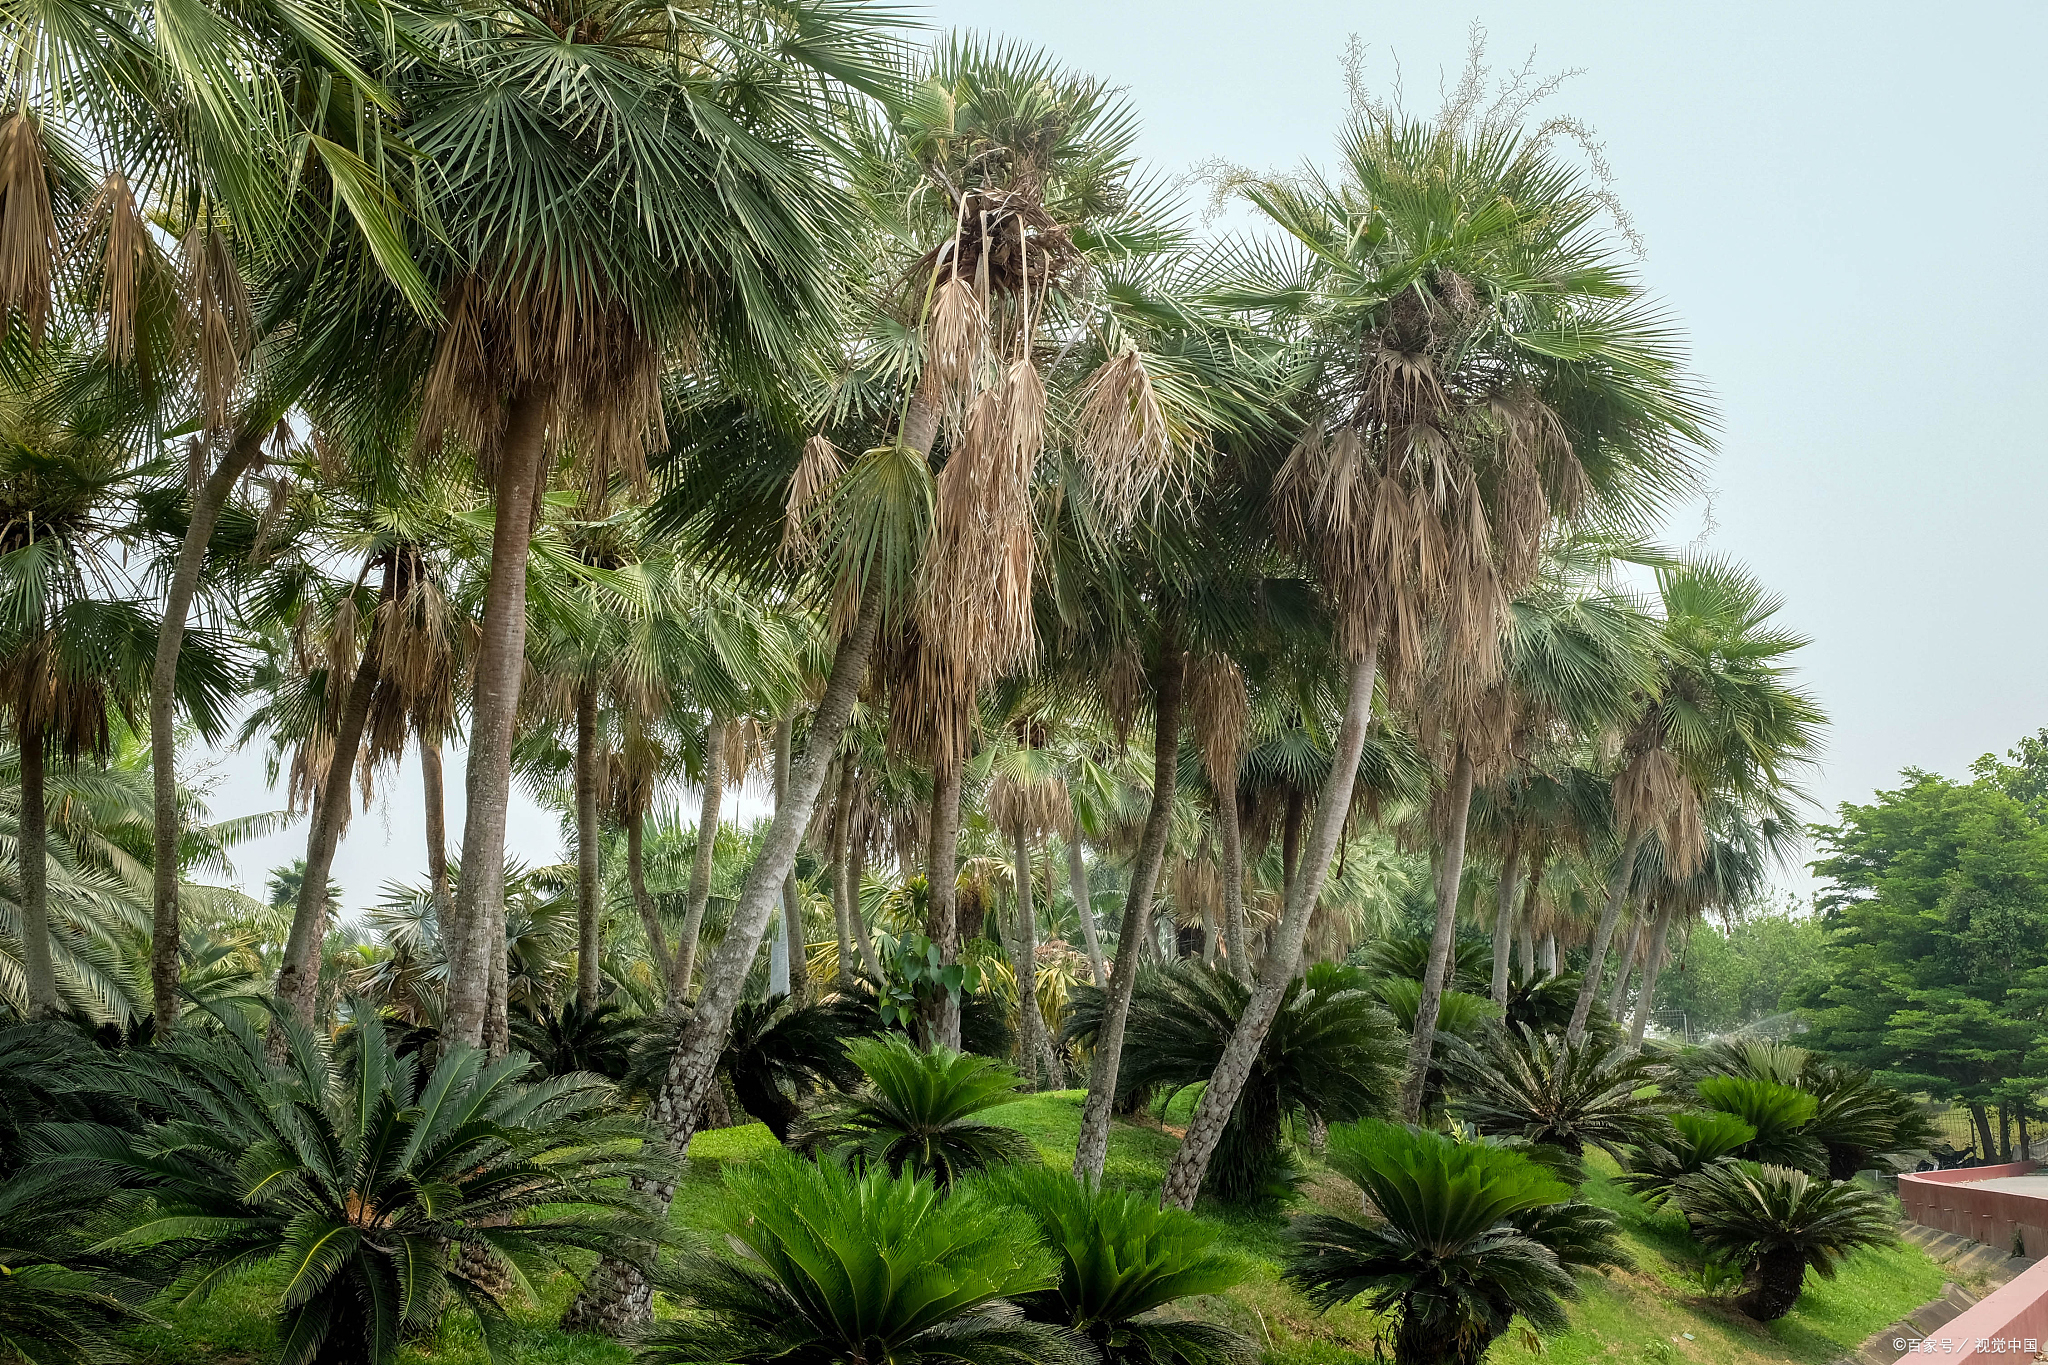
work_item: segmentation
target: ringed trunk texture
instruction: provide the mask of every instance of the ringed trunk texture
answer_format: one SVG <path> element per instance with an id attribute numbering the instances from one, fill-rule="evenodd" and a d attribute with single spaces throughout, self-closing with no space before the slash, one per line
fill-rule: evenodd
<path id="1" fill-rule="evenodd" d="M 1421 989 L 1411 1043 L 1408 1071 L 1401 1090 L 1399 1116 L 1405 1122 L 1416 1122 L 1420 1116 L 1429 1068 L 1433 1058 L 1435 1030 L 1448 977 L 1463 871 L 1465 847 L 1474 778 L 1474 764 L 1461 745 L 1451 776 L 1450 825 L 1445 838 L 1438 877 L 1436 918 L 1429 959 Z"/>
<path id="2" fill-rule="evenodd" d="M 1592 1006 L 1598 995 L 1605 958 L 1621 911 L 1628 898 L 1637 856 L 1648 831 L 1646 826 L 1630 829 L 1610 878 L 1605 905 L 1589 947 L 1586 971 L 1567 1032 L 1568 1040 L 1575 1043 L 1583 1039 Z"/>
<path id="3" fill-rule="evenodd" d="M 550 412 L 540 384 L 532 385 L 515 394 L 506 418 L 497 483 L 492 543 L 479 646 L 473 673 L 472 722 L 466 767 L 466 810 L 461 859 L 462 878 L 454 896 L 445 1031 L 453 1042 L 490 1048 L 487 1031 L 496 1033 L 502 998 L 503 954 L 504 843 L 511 782 L 510 761 L 523 675 L 527 629 L 526 579 L 531 542 L 545 480 L 544 440 Z"/>
<path id="4" fill-rule="evenodd" d="M 1654 994 L 1675 909 L 1673 900 L 1667 897 L 1657 914 L 1643 958 L 1638 1003 L 1631 1030 L 1632 1045 L 1640 1050 L 1654 1005 Z"/>
<path id="5" fill-rule="evenodd" d="M 927 862 L 928 902 L 928 935 L 940 951 L 942 965 L 957 963 L 960 945 L 957 903 L 958 881 L 958 846 L 963 762 L 956 757 L 943 763 L 935 785 Z M 958 1052 L 961 1044 L 960 1006 L 948 995 L 942 993 L 935 1004 L 934 1017 L 925 1024 L 936 1044 Z"/>
<path id="6" fill-rule="evenodd" d="M 1019 1018 L 1019 1053 L 1033 1090 L 1040 1090 L 1057 1081 L 1057 1077 L 1048 1075 L 1044 1066 L 1046 1047 L 1044 1020 L 1039 1008 L 1035 969 L 1036 953 L 1036 932 L 1031 850 L 1028 832 L 1020 825 L 1013 837 L 1017 902 L 1013 968 L 1017 983 Z"/>
<path id="7" fill-rule="evenodd" d="M 642 927 L 650 959 L 662 982 L 668 1004 L 673 1007 L 684 1000 L 686 983 L 677 978 L 675 960 L 670 954 L 657 907 L 646 886 L 644 872 L 644 834 L 645 812 L 635 809 L 626 822 L 627 868 L 629 886 Z"/>
<path id="8" fill-rule="evenodd" d="M 1493 946 L 1492 998 L 1497 1005 L 1506 1006 L 1510 983 L 1510 962 L 1515 914 L 1514 909 L 1519 877 L 1519 844 L 1517 836 L 1511 835 L 1498 880 Z"/>
<path id="9" fill-rule="evenodd" d="M 1627 997 L 1627 988 L 1640 955 L 1646 928 L 1639 905 L 1633 905 L 1629 919 L 1630 929 L 1626 944 L 1617 961 L 1616 977 L 1609 994 L 1608 1005 L 1611 1016 L 1618 1020 L 1621 1016 Z"/>
<path id="10" fill-rule="evenodd" d="M 195 493 L 190 517 L 166 591 L 152 675 L 149 708 L 153 798 L 152 919 L 150 964 L 155 1032 L 159 1039 L 168 1037 L 180 1014 L 179 846 L 181 833 L 176 770 L 176 686 L 177 666 L 211 535 L 236 484 L 261 458 L 261 433 L 241 432 Z"/>
<path id="11" fill-rule="evenodd" d="M 726 726 L 715 717 L 706 725 L 704 775 L 691 878 L 688 886 L 684 924 L 677 949 L 675 977 L 681 995 L 686 997 L 692 985 L 704 914 L 708 903 L 724 782 L 723 759 Z"/>
<path id="12" fill-rule="evenodd" d="M 1805 1256 L 1798 1248 L 1786 1247 L 1767 1251 L 1752 1268 L 1748 1288 L 1737 1300 L 1737 1307 L 1747 1315 L 1759 1321 L 1775 1321 L 1787 1315 L 1800 1297 L 1806 1266 Z"/>
<path id="13" fill-rule="evenodd" d="M 379 610 L 373 618 L 370 635 L 346 693 L 322 787 L 314 803 L 308 837 L 305 870 L 276 985 L 276 997 L 306 1026 L 312 1026 L 322 947 L 330 907 L 327 888 L 335 852 L 351 811 L 351 781 L 381 667 L 384 602 L 388 602 L 394 585 L 390 563 L 386 561 Z M 271 1046 L 280 1057 L 284 1039 L 280 1032 Z"/>
<path id="14" fill-rule="evenodd" d="M 864 921 L 860 898 L 860 889 L 863 877 L 868 840 L 868 830 L 862 828 L 851 833 L 848 860 L 848 903 L 850 918 L 849 924 L 864 967 L 871 978 L 879 984 L 883 979 L 883 968 Z"/>
<path id="15" fill-rule="evenodd" d="M 849 758 L 842 760 L 834 802 L 829 847 L 835 917 L 837 984 L 842 991 L 849 988 L 857 973 L 853 940 L 853 916 L 857 914 L 848 879 L 850 844 L 848 827 L 856 778 L 855 764 Z"/>
<path id="16" fill-rule="evenodd" d="M 802 910 L 792 863 L 783 883 L 783 938 L 787 960 L 787 990 L 792 1003 L 806 1003 L 810 996 L 807 945 L 802 918 Z M 780 721 L 775 732 L 775 797 L 778 809 L 786 797 L 791 760 L 794 720 L 793 715 Z"/>
<path id="17" fill-rule="evenodd" d="M 1332 767 L 1318 798 L 1315 821 L 1257 983 L 1210 1081 L 1191 1115 L 1187 1132 L 1168 1169 L 1161 1202 L 1191 1211 L 1215 1150 L 1246 1083 L 1298 965 L 1312 915 L 1342 835 L 1371 715 L 1377 648 L 1350 662 L 1344 716 L 1333 746 Z"/>
<path id="18" fill-rule="evenodd" d="M 1103 957 L 1098 930 L 1090 903 L 1084 851 L 1078 828 L 1065 839 L 1070 889 L 1083 935 L 1093 985 L 1099 988 L 1106 984 L 1110 976 Z"/>
<path id="19" fill-rule="evenodd" d="M 601 908 L 599 828 L 597 805 L 597 703 L 595 687 L 586 681 L 579 688 L 576 707 L 575 779 L 578 856 L 578 947 L 577 992 L 584 1007 L 593 1009 L 602 995 L 601 968 Z"/>
<path id="20" fill-rule="evenodd" d="M 716 1085 L 717 1061 L 749 969 L 757 954 L 867 670 L 881 617 L 882 591 L 878 578 L 866 585 L 858 615 L 838 649 L 801 758 L 794 764 L 786 800 L 778 807 L 759 854 L 745 880 L 727 934 L 710 959 L 692 1017 L 679 1036 L 663 1082 L 648 1108 L 649 1137 L 680 1161 L 685 1157 L 711 1088 Z M 618 1336 L 651 1317 L 652 1288 L 636 1268 L 621 1260 L 605 1258 L 563 1318 L 565 1328 Z M 664 1218 L 676 1192 L 674 1180 L 635 1184 L 653 1198 Z"/>
<path id="21" fill-rule="evenodd" d="M 1235 773 L 1232 772 L 1231 791 L 1217 794 L 1216 804 L 1224 901 L 1224 948 L 1230 972 L 1248 985 L 1253 979 L 1252 965 L 1247 952 L 1243 886 L 1244 878 L 1242 834 Z"/>
<path id="22" fill-rule="evenodd" d="M 20 800 L 18 854 L 22 898 L 21 933 L 30 1018 L 50 1018 L 64 1014 L 64 1005 L 55 980 L 47 901 L 47 811 L 45 783 L 46 741 L 41 728 L 23 727 L 18 730 L 20 770 Z"/>
<path id="23" fill-rule="evenodd" d="M 1155 715 L 1153 795 L 1135 861 L 1120 928 L 1118 949 L 1109 976 L 1102 1022 L 1093 1049 L 1088 1090 L 1082 1113 L 1073 1173 L 1084 1185 L 1099 1186 L 1105 1166 L 1125 1029 L 1139 964 L 1149 938 L 1151 908 L 1171 827 L 1185 674 L 1177 608 L 1168 606 L 1151 678 Z"/>

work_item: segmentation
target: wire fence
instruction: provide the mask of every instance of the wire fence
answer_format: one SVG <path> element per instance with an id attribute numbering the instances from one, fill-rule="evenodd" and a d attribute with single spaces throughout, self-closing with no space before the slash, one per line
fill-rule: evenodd
<path id="1" fill-rule="evenodd" d="M 1923 1102 L 1922 1112 L 1943 1140 L 1956 1149 L 1974 1151 L 1980 1143 L 1973 1118 L 1967 1107 L 1935 1102 Z M 2038 1146 L 2048 1147 L 2035 1132 L 2029 1131 L 2029 1140 L 2023 1149 L 2017 1125 L 2013 1124 L 2009 1133 L 2014 1159 L 2031 1159 L 2031 1147 Z M 1992 1129 L 1995 1143 L 2000 1137 L 1995 1112 L 1992 1116 Z M 1980 1154 L 1987 1161 L 1999 1159 L 1999 1153 L 1995 1152 Z"/>

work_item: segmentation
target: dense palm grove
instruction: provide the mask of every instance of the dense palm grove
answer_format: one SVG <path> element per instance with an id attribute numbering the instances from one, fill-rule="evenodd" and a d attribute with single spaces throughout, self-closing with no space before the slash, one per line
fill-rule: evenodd
<path id="1" fill-rule="evenodd" d="M 1696 483 L 1713 424 L 1667 317 L 1630 271 L 1627 224 L 1560 124 L 1524 127 L 1536 91 L 1466 82 L 1430 120 L 1358 96 L 1331 170 L 1218 179 L 1256 227 L 1199 239 L 1133 156 L 1134 115 L 1106 85 L 1004 42 L 919 35 L 885 12 L 840 1 L 474 5 L 460 0 L 219 5 L 8 0 L 8 111 L 0 124 L 0 706 L 6 717 L 0 891 L 0 1360 L 111 1360 L 154 1306 L 269 1274 L 283 1361 L 382 1362 L 466 1313 L 496 1349 L 510 1306 L 559 1273 L 582 1283 L 564 1326 L 631 1339 L 647 1362 L 1254 1360 L 1251 1340 L 1171 1309 L 1245 1274 L 1195 1205 L 1288 1202 L 1311 1164 L 1356 1187 L 1350 1209 L 1300 1219 L 1287 1277 L 1316 1303 L 1370 1302 L 1398 1361 L 1478 1361 L 1511 1324 L 1556 1328 L 1584 1272 L 1624 1261 L 1607 1213 L 1578 1196 L 1593 1152 L 1685 1217 L 1760 1319 L 1789 1311 L 1805 1276 L 1889 1235 L 1884 1203 L 1854 1176 L 1926 1141 L 1914 1108 L 1860 1072 L 1782 1045 L 1674 1049 L 1649 1033 L 1658 976 L 1687 924 L 1753 897 L 1785 851 L 1823 718 L 1788 675 L 1800 642 L 1742 567 L 1659 550 L 1645 535 Z M 419 780 L 427 814 L 418 878 L 351 914 L 329 877 L 352 816 L 384 784 Z M 694 1134 L 753 1120 L 787 1150 L 732 1177 L 720 1244 L 678 1250 L 667 1214 Z M 207 808 L 199 740 L 261 752 L 291 809 L 222 820 Z M 1193 1099 L 1161 1190 L 1104 1179 L 1112 1124 Z M 1086 1088 L 1070 1173 L 990 1113 L 1023 1090 Z M 227 888 L 236 843 L 295 820 L 307 843 L 262 904 Z M 561 812 L 572 865 L 529 866 L 505 848 L 515 788 Z"/>

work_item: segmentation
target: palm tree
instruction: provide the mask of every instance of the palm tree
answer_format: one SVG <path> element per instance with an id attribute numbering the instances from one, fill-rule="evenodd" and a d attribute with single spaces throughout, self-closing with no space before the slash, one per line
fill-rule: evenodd
<path id="1" fill-rule="evenodd" d="M 976 1116 L 1015 1098 L 1019 1080 L 1013 1069 L 985 1058 L 938 1049 L 925 1053 L 899 1037 L 858 1039 L 847 1047 L 848 1056 L 868 1081 L 859 1091 L 808 1119 L 797 1141 L 800 1149 L 846 1161 L 936 1180 L 941 1187 L 950 1186 L 962 1175 L 1008 1161 L 1036 1160 L 1036 1147 L 1019 1131 Z"/>
<path id="2" fill-rule="evenodd" d="M 913 1365 L 1074 1365 L 1091 1358 L 1087 1345 L 1063 1327 L 1024 1320 L 1007 1301 L 1047 1289 L 1058 1281 L 1052 1259 L 1011 1208 L 963 1189 L 944 1196 L 926 1179 L 875 1169 L 857 1175 L 829 1162 L 815 1164 L 779 1156 L 755 1161 L 731 1175 L 719 1225 L 734 1249 L 692 1258 L 666 1279 L 665 1288 L 689 1313 L 660 1321 L 643 1337 L 639 1358 L 649 1365 L 761 1365 L 798 1359 L 887 1361 Z"/>
<path id="3" fill-rule="evenodd" d="M 1735 1302 L 1743 1312 L 1763 1322 L 1784 1317 L 1798 1301 L 1807 1269 L 1832 1279 L 1840 1263 L 1856 1249 L 1888 1245 L 1895 1241 L 1895 1218 L 1890 1202 L 1877 1190 L 1851 1182 L 1822 1180 L 1799 1170 L 1747 1161 L 1718 1162 L 1676 1183 L 1675 1198 L 1692 1223 L 1694 1235 L 1709 1252 L 1725 1257 L 1745 1270 L 1744 1290 Z"/>
<path id="4" fill-rule="evenodd" d="M 1680 377 L 1670 336 L 1592 230 L 1603 201 L 1593 186 L 1512 125 L 1522 105 L 1470 125 L 1422 125 L 1383 107 L 1360 110 L 1344 135 L 1344 181 L 1333 185 L 1314 172 L 1246 184 L 1246 195 L 1294 240 L 1294 255 L 1244 253 L 1254 278 L 1231 286 L 1232 298 L 1261 305 L 1321 363 L 1301 405 L 1316 417 L 1275 478 L 1284 537 L 1310 562 L 1337 628 L 1346 697 L 1333 763 L 1253 1005 L 1197 1108 L 1168 1176 L 1167 1198 L 1188 1206 L 1297 958 L 1346 818 L 1382 661 L 1396 692 L 1417 682 L 1429 642 L 1453 667 L 1447 699 L 1475 693 L 1498 674 L 1498 631 L 1509 602 L 1532 580 L 1551 521 L 1600 502 L 1619 519 L 1641 511 L 1686 469 L 1681 444 L 1704 437 L 1704 413 Z M 1458 843 L 1475 756 L 1461 745 L 1448 805 Z"/>
<path id="5" fill-rule="evenodd" d="M 1462 1088 L 1453 1111 L 1483 1134 L 1511 1135 L 1558 1149 L 1576 1165 L 1590 1143 L 1621 1162 L 1645 1151 L 1655 1153 L 1668 1129 L 1664 1117 L 1671 1103 L 1659 1090 L 1668 1073 L 1611 1037 L 1589 1037 L 1576 1043 L 1513 1026 L 1491 1029 L 1478 1047 L 1465 1047 L 1454 1065 Z"/>
<path id="6" fill-rule="evenodd" d="M 1284 1277 L 1323 1309 L 1365 1295 L 1371 1307 L 1396 1316 L 1393 1355 L 1396 1365 L 1475 1365 L 1518 1315 L 1540 1332 L 1565 1326 L 1565 1303 L 1579 1295 L 1573 1269 L 1628 1264 L 1614 1237 L 1616 1226 L 1602 1209 L 1572 1200 L 1570 1189 L 1529 1158 L 1498 1146 L 1456 1143 L 1441 1135 L 1375 1122 L 1331 1129 L 1328 1154 L 1330 1164 L 1359 1187 L 1379 1216 L 1371 1222 L 1348 1215 L 1315 1214 L 1301 1222 Z"/>

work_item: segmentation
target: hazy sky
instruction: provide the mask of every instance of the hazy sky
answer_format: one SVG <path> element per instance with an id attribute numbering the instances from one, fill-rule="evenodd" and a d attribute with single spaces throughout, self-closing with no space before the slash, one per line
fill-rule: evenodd
<path id="1" fill-rule="evenodd" d="M 1344 106 L 1342 51 L 1353 34 L 1367 46 L 1367 81 L 1427 115 L 1462 62 L 1470 20 L 1485 24 L 1493 66 L 1580 71 L 1546 107 L 1593 125 L 1647 250 L 1640 269 L 1686 332 L 1724 424 L 1712 471 L 1713 549 L 1747 562 L 1787 600 L 1783 619 L 1813 637 L 1802 671 L 1833 719 L 1828 760 L 1813 789 L 1823 806 L 1865 797 L 1908 764 L 1950 773 L 2048 722 L 2040 696 L 2048 646 L 2036 617 L 2048 482 L 2040 457 L 2044 215 L 2042 54 L 2048 47 L 2048 7 L 2036 5 L 1521 3 L 1464 12 L 1442 6 L 1047 0 L 949 0 L 926 11 L 933 24 L 1008 33 L 1127 90 L 1143 121 L 1142 154 L 1170 177 L 1217 157 L 1263 169 L 1327 159 Z M 388 786 L 390 806 L 358 817 L 337 863 L 352 911 L 388 876 L 415 878 L 422 863 L 416 772 L 409 768 Z M 526 809 L 515 815 L 511 853 L 537 862 L 562 856 L 554 818 Z M 225 762 L 216 808 L 247 811 L 266 800 L 251 758 Z M 303 826 L 238 856 L 246 886 L 303 849 Z M 1701 534 L 1703 506 L 1673 516 L 1674 542 Z M 451 838 L 461 822 L 459 768 L 450 770 Z"/>

